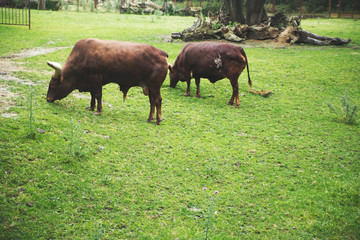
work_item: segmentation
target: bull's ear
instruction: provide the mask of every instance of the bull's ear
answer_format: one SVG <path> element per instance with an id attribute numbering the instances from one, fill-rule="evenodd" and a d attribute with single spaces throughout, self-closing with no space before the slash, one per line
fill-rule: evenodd
<path id="1" fill-rule="evenodd" d="M 170 71 L 171 73 L 173 71 L 173 67 L 169 62 L 168 64 L 168 68 Z"/>
<path id="2" fill-rule="evenodd" d="M 60 79 L 61 74 L 62 70 L 62 68 L 61 64 L 54 62 L 47 61 L 47 64 L 55 70 L 54 75 L 53 73 L 53 78 L 56 79 Z"/>

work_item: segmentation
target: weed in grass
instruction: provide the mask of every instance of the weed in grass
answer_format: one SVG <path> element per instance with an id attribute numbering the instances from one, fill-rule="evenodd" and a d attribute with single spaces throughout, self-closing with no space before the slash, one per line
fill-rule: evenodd
<path id="1" fill-rule="evenodd" d="M 217 191 L 215 191 L 213 195 L 209 197 L 208 198 L 209 202 L 208 205 L 208 209 L 206 217 L 205 230 L 204 229 L 205 236 L 205 240 L 210 239 L 209 235 L 209 231 L 210 231 L 214 224 L 214 216 L 216 205 L 217 197 L 219 192 Z M 206 191 L 208 189 L 205 187 L 202 189 Z"/>
<path id="2" fill-rule="evenodd" d="M 100 223 L 96 223 L 94 229 L 92 233 L 92 237 L 91 239 L 95 240 L 104 239 L 103 227 L 102 227 Z"/>
<path id="3" fill-rule="evenodd" d="M 34 113 L 33 109 L 34 101 L 33 102 L 34 93 L 33 84 L 30 84 L 29 97 L 29 105 L 28 109 L 29 113 L 29 123 L 28 121 L 29 127 L 29 132 L 28 137 L 32 139 L 35 139 L 35 135 L 34 118 Z"/>
<path id="4" fill-rule="evenodd" d="M 81 125 L 80 127 L 81 120 L 77 121 L 74 121 L 72 117 L 70 120 L 69 139 L 69 149 L 68 151 L 71 158 L 69 161 L 74 158 L 79 158 L 81 155 L 81 143 L 80 145 L 81 137 Z"/>
<path id="5" fill-rule="evenodd" d="M 161 12 L 159 10 L 155 10 L 155 14 L 157 18 L 157 19 L 161 19 Z"/>
<path id="6" fill-rule="evenodd" d="M 341 120 L 340 121 L 351 125 L 356 124 L 357 113 L 358 111 L 358 107 L 355 103 L 354 106 L 351 102 L 351 99 L 346 90 L 344 94 L 341 98 L 341 106 L 337 108 L 338 107 L 334 107 L 331 103 L 328 103 L 328 106 L 333 113 L 337 116 L 337 120 Z"/>
<path id="7" fill-rule="evenodd" d="M 206 168 L 205 169 L 206 175 L 207 173 L 207 178 L 213 177 L 216 173 L 215 163 L 217 160 L 216 158 L 212 157 L 211 156 L 208 160 L 208 163 Z"/>

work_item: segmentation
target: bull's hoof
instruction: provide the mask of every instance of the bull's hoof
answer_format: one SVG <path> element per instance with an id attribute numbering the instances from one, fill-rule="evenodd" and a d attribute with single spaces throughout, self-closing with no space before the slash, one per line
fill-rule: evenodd
<path id="1" fill-rule="evenodd" d="M 90 107 L 89 107 L 87 108 L 85 109 L 89 111 L 94 111 L 94 108 Z"/>
<path id="2" fill-rule="evenodd" d="M 158 125 L 160 125 L 160 121 L 161 122 L 165 119 L 159 119 L 161 120 L 157 120 L 155 124 Z"/>
<path id="3" fill-rule="evenodd" d="M 234 104 L 231 100 L 230 102 L 229 100 L 228 105 L 233 105 Z"/>
<path id="4" fill-rule="evenodd" d="M 95 111 L 97 112 L 92 113 L 95 115 L 101 115 L 101 112 Z"/>
<path id="5" fill-rule="evenodd" d="M 200 94 L 196 94 L 195 97 L 200 98 L 201 97 Z"/>
<path id="6" fill-rule="evenodd" d="M 188 93 L 187 91 L 184 95 L 184 96 L 189 97 L 190 95 L 189 91 Z"/>

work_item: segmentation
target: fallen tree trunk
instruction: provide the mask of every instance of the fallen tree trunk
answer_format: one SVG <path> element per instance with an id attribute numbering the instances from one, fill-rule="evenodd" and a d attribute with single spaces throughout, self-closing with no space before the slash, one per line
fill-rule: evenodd
<path id="1" fill-rule="evenodd" d="M 270 39 L 274 39 L 278 37 L 280 32 L 281 31 L 277 28 L 268 26 L 269 25 L 257 25 L 255 26 L 251 26 L 247 28 L 249 28 L 247 36 L 246 35 L 247 39 L 263 40 Z"/>
<path id="2" fill-rule="evenodd" d="M 296 43 L 306 43 L 314 45 L 322 46 L 327 45 L 343 45 L 347 44 L 351 42 L 350 38 L 346 39 L 342 39 L 337 37 L 335 38 L 328 37 L 322 36 L 303 30 L 298 27 L 290 26 L 288 26 L 279 36 L 277 39 L 278 42 L 295 44 Z"/>
<path id="3" fill-rule="evenodd" d="M 120 8 L 122 13 L 126 12 L 135 13 L 135 14 L 140 13 L 147 13 L 151 14 L 157 11 L 161 14 L 162 14 L 165 12 L 164 6 L 161 6 L 157 4 L 152 2 L 153 1 L 148 0 L 145 2 L 135 2 L 128 0 L 122 0 Z M 168 6 L 173 3 L 167 3 L 167 5 L 165 7 L 169 7 Z"/>
<path id="4" fill-rule="evenodd" d="M 191 27 L 181 32 L 172 33 L 171 36 L 174 39 L 181 39 L 184 41 L 194 41 L 210 39 L 223 39 L 234 42 L 240 42 L 246 39 L 264 40 L 269 39 L 273 39 L 279 42 L 295 44 L 296 43 L 304 43 L 316 45 L 342 45 L 350 43 L 351 39 L 344 39 L 321 36 L 304 30 L 299 27 L 300 19 L 296 17 L 288 18 L 282 14 L 276 14 L 268 21 L 260 25 L 250 26 L 243 24 L 238 24 L 235 26 L 223 26 L 219 28 L 221 16 L 212 16 L 209 13 L 210 22 L 206 22 L 205 18 L 202 18 L 198 15 L 196 15 L 197 19 Z"/>

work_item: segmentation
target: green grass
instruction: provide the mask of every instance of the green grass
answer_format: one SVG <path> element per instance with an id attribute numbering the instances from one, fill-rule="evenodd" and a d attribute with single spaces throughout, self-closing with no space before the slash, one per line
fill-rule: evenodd
<path id="1" fill-rule="evenodd" d="M 353 39 L 352 44 L 343 47 L 283 46 L 247 42 L 243 44 L 250 63 L 250 73 L 255 88 L 274 92 L 268 99 L 246 93 L 248 87 L 245 75 L 240 76 L 240 91 L 246 95 L 241 97 L 239 109 L 226 105 L 231 95 L 231 86 L 227 79 L 214 84 L 202 79 L 201 86 L 202 99 L 194 98 L 194 82 L 191 97 L 183 97 L 187 84 L 181 83 L 174 89 L 168 87 L 168 77 L 162 88 L 164 122 L 159 126 L 146 122 L 149 110 L 148 98 L 142 94 L 141 88 L 131 88 L 125 103 L 115 83 L 105 86 L 103 92 L 104 108 L 101 117 L 85 110 L 90 101 L 88 93 L 80 96 L 75 94 L 53 104 L 46 103 L 45 98 L 52 71 L 46 64 L 47 60 L 64 63 L 72 48 L 67 48 L 43 55 L 13 60 L 25 69 L 14 74 L 20 79 L 34 82 L 33 87 L 14 80 L 0 80 L 0 85 L 17 95 L 11 100 L 16 104 L 7 111 L 18 115 L 11 118 L 1 116 L 0 133 L 0 239 L 205 239 L 205 230 L 209 225 L 209 239 L 360 239 L 360 183 L 359 179 L 360 131 L 359 125 L 350 125 L 335 121 L 327 104 L 340 105 L 341 96 L 347 91 L 354 104 L 360 105 L 359 65 L 360 61 L 360 30 L 355 20 L 303 20 L 303 28 L 319 34 Z M 181 30 L 191 25 L 194 19 L 186 17 L 163 17 L 85 13 L 33 11 L 32 30 L 16 26 L 0 26 L 0 55 L 4 56 L 30 48 L 70 47 L 81 38 L 93 37 L 149 43 L 169 53 L 169 62 L 173 63 L 182 46 L 183 42 L 167 43 L 162 39 L 171 32 Z M 29 105 L 30 87 L 34 91 L 32 111 L 35 129 L 43 129 L 45 133 L 36 132 L 35 139 L 28 138 Z M 210 198 L 215 190 L 219 190 L 211 224 L 207 225 Z M 75 128 L 82 133 L 75 137 L 71 134 Z M 69 146 L 76 149 L 76 154 L 69 153 Z"/>

